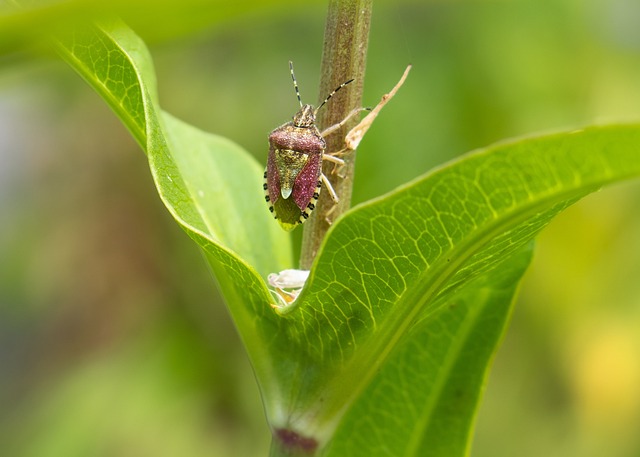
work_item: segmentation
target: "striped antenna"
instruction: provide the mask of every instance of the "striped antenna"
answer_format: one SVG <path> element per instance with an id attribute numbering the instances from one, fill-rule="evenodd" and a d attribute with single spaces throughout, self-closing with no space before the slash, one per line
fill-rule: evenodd
<path id="1" fill-rule="evenodd" d="M 343 83 L 330 93 L 322 103 L 315 109 L 314 114 L 315 115 L 321 107 L 325 105 L 331 98 L 334 94 L 347 85 L 354 81 L 354 79 L 351 79 Z"/>
<path id="2" fill-rule="evenodd" d="M 296 79 L 294 73 L 294 71 L 292 61 L 289 61 L 290 70 L 296 94 L 301 107 L 303 106 Z"/>

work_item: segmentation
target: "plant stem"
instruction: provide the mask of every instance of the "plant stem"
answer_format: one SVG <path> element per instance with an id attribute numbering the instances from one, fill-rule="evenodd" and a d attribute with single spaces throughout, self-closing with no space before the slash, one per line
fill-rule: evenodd
<path id="1" fill-rule="evenodd" d="M 372 5 L 372 0 L 330 0 L 325 30 L 319 97 L 319 103 L 332 91 L 341 84 L 353 78 L 354 82 L 338 92 L 318 114 L 317 123 L 321 131 L 342 121 L 353 109 L 361 106 Z M 345 165 L 336 169 L 335 163 L 323 163 L 323 172 L 330 181 L 340 200 L 335 206 L 326 189 L 322 192 L 316 208 L 304 226 L 300 264 L 300 269 L 309 269 L 332 222 L 350 207 L 355 161 L 355 151 L 343 157 Z M 344 148 L 344 136 L 358 121 L 357 116 L 326 138 L 326 153 L 337 152 Z"/>

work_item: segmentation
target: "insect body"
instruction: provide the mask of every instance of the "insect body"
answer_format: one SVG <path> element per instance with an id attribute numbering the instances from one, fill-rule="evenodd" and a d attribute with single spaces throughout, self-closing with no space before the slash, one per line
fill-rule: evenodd
<path id="1" fill-rule="evenodd" d="M 338 199 L 329 182 L 322 173 L 322 161 L 328 160 L 338 163 L 344 163 L 340 158 L 325 154 L 326 145 L 324 137 L 343 124 L 346 120 L 329 128 L 321 133 L 315 124 L 316 113 L 337 91 L 354 80 L 350 80 L 337 87 L 316 109 L 311 105 L 302 103 L 291 63 L 289 61 L 291 73 L 300 107 L 299 111 L 294 116 L 292 121 L 286 123 L 272 131 L 269 137 L 269 151 L 264 179 L 265 198 L 271 212 L 285 230 L 291 230 L 299 224 L 304 223 L 314 209 L 324 181 L 333 200 L 337 202 Z M 360 111 L 359 109 L 351 113 L 348 118 Z"/>

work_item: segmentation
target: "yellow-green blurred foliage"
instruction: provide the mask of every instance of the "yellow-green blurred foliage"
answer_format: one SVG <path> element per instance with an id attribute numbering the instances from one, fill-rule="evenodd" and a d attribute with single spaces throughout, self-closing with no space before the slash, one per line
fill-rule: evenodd
<path id="1" fill-rule="evenodd" d="M 103 102 L 65 65 L 37 47 L 39 57 L 18 52 L 0 57 L 0 455 L 14 457 L 265 456 L 269 439 L 251 369 L 212 280 L 194 244 L 175 225 L 157 197 L 142 153 Z M 451 1 L 375 2 L 363 104 L 373 106 L 395 83 L 408 63 L 415 65 L 405 86 L 385 109 L 359 148 L 354 203 L 373 198 L 464 152 L 512 136 L 603 122 L 640 120 L 640 4 L 635 0 L 595 0 Z M 640 455 L 640 184 L 628 183 L 598 193 L 566 211 L 540 236 L 535 261 L 525 280 L 512 325 L 497 358 L 480 413 L 472 455 L 480 457 L 597 456 L 608 457 Z M 200 6 L 181 15 L 159 11 L 138 30 L 149 42 L 157 70 L 161 102 L 166 110 L 199 127 L 232 138 L 264 161 L 268 131 L 291 117 L 297 106 L 286 61 L 294 61 L 303 101 L 314 103 L 326 94 L 317 94 L 325 5 L 259 4 L 224 8 L 190 0 Z M 132 19 L 142 9 L 151 4 L 142 2 L 126 10 Z"/>

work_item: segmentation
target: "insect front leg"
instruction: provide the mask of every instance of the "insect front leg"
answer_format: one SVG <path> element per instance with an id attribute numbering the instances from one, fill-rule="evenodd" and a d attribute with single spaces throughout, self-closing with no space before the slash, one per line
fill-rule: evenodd
<path id="1" fill-rule="evenodd" d="M 342 150 L 335 153 L 324 153 L 323 156 L 323 160 L 334 163 L 340 165 L 344 165 L 344 160 L 336 156 L 338 155 L 344 153 L 342 152 L 347 150 Z"/>
<path id="2" fill-rule="evenodd" d="M 349 119 L 363 111 L 370 110 L 370 108 L 355 108 L 340 122 L 329 127 L 320 133 L 323 138 L 340 128 L 347 123 Z"/>

